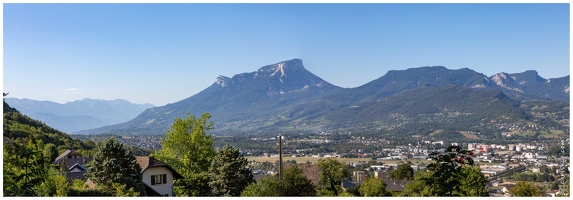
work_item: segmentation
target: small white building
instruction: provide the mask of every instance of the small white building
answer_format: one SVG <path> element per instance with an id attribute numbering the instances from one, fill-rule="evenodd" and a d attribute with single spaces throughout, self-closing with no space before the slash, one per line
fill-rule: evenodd
<path id="1" fill-rule="evenodd" d="M 141 166 L 142 170 L 142 179 L 146 190 L 147 196 L 174 196 L 173 187 L 174 179 L 183 179 L 184 177 L 172 168 L 166 164 L 160 161 L 148 156 L 136 156 L 137 163 Z"/>
<path id="2" fill-rule="evenodd" d="M 381 170 L 386 168 L 386 166 L 382 165 L 371 165 L 370 168 L 372 168 L 374 170 Z"/>
<path id="3" fill-rule="evenodd" d="M 468 150 L 470 151 L 475 149 L 475 145 L 473 144 L 468 144 Z"/>

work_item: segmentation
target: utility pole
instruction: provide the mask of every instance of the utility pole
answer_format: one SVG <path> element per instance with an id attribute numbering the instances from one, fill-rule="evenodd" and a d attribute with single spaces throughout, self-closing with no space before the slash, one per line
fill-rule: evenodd
<path id="1" fill-rule="evenodd" d="M 283 175 L 283 169 L 282 152 L 282 134 L 279 134 L 279 182 L 282 187 Z"/>

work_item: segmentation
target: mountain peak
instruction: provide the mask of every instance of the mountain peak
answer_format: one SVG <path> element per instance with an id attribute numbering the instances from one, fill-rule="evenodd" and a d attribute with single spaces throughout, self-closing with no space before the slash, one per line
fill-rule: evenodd
<path id="1" fill-rule="evenodd" d="M 509 79 L 513 80 L 513 77 L 510 77 L 509 74 L 502 72 L 500 73 L 498 73 L 493 76 L 492 75 L 492 79 L 499 85 L 501 83 L 499 83 L 500 81 L 509 80 Z"/>
<path id="2" fill-rule="evenodd" d="M 509 74 L 503 72 L 501 73 L 496 74 L 490 78 L 492 79 L 494 83 L 499 86 L 506 89 L 515 91 L 523 93 L 523 91 L 518 87 L 516 85 L 515 77 L 509 75 Z"/>
<path id="3" fill-rule="evenodd" d="M 520 73 L 511 74 L 511 76 L 517 83 L 518 81 L 520 85 L 525 85 L 525 86 L 536 83 L 542 83 L 547 81 L 547 80 L 539 76 L 538 72 L 534 70 L 527 70 L 527 71 Z"/>
<path id="4" fill-rule="evenodd" d="M 303 79 L 308 76 L 305 74 L 309 73 L 304 67 L 301 59 L 293 59 L 279 62 L 274 64 L 264 66 L 253 72 L 237 74 L 231 78 L 221 75 L 216 78 L 216 83 L 222 87 L 227 87 L 236 85 L 244 82 L 249 80 L 258 79 L 263 79 L 276 80 L 277 82 L 284 83 L 289 79 Z"/>
<path id="5" fill-rule="evenodd" d="M 303 65 L 302 60 L 298 59 L 293 59 L 291 60 L 283 61 L 275 64 L 264 66 L 257 70 L 256 76 L 263 74 L 270 74 L 268 77 L 274 76 L 278 74 L 279 74 L 279 78 L 285 76 L 285 72 L 292 71 L 297 71 L 306 70 Z"/>
<path id="6" fill-rule="evenodd" d="M 226 87 L 229 83 L 230 80 L 231 82 L 231 78 L 225 76 L 219 75 L 216 79 L 216 83 L 220 85 L 222 86 L 220 87 Z"/>

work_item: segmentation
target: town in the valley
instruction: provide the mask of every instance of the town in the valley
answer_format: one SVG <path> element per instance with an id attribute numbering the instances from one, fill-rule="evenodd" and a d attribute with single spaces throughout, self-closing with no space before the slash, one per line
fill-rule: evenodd
<path id="1" fill-rule="evenodd" d="M 555 184 L 570 173 L 569 156 L 562 156 L 561 151 L 569 151 L 569 141 L 552 139 L 522 143 L 489 144 L 476 142 L 446 142 L 442 140 L 421 140 L 410 142 L 394 142 L 390 140 L 368 137 L 350 136 L 348 140 L 332 139 L 333 133 L 321 132 L 297 137 L 283 137 L 282 156 L 284 165 L 298 165 L 304 173 L 314 184 L 318 184 L 319 170 L 317 165 L 318 159 L 335 158 L 348 164 L 352 175 L 344 182 L 343 187 L 355 187 L 363 182 L 368 177 L 376 177 L 385 181 L 387 190 L 398 192 L 403 191 L 405 184 L 413 180 L 392 180 L 387 173 L 396 169 L 398 165 L 406 164 L 416 171 L 425 170 L 427 164 L 432 161 L 428 157 L 431 152 L 443 153 L 448 146 L 458 146 L 476 153 L 472 158 L 488 180 L 487 187 L 490 196 L 505 197 L 512 196 L 509 191 L 519 181 L 532 181 L 541 187 L 546 187 L 545 196 L 557 196 L 562 192 Z M 276 175 L 279 169 L 279 153 L 278 137 L 249 137 L 250 143 L 258 143 L 274 145 L 274 149 L 267 152 L 254 148 L 239 149 L 247 158 L 255 179 Z M 153 149 L 159 148 L 164 135 L 148 135 L 146 136 L 115 136 L 122 142 L 144 148 Z M 296 143 L 306 143 L 318 146 L 326 146 L 335 144 L 348 145 L 352 144 L 365 147 L 341 151 L 331 151 L 311 148 L 293 149 Z M 91 135 L 90 139 L 109 137 L 111 135 Z M 76 137 L 84 139 L 89 136 L 72 135 Z M 504 133 L 505 137 L 510 138 L 512 134 Z"/>

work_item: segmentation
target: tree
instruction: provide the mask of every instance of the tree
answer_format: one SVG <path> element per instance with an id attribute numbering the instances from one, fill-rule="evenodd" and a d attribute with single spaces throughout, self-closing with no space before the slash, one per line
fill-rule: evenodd
<path id="1" fill-rule="evenodd" d="M 488 196 L 487 185 L 487 179 L 483 174 L 478 166 L 472 166 L 474 167 L 467 166 L 463 166 L 460 173 L 458 177 L 460 183 L 459 188 L 456 192 L 461 196 Z"/>
<path id="2" fill-rule="evenodd" d="M 117 187 L 117 183 L 111 185 L 113 186 L 111 187 L 116 186 L 113 190 L 106 190 L 101 187 L 96 185 L 95 187 L 88 187 L 85 183 L 85 182 L 80 179 L 74 179 L 70 188 L 69 189 L 68 196 L 102 196 L 106 197 L 113 196 L 118 196 Z M 133 190 L 133 187 L 129 189 Z M 125 189 L 125 185 L 123 185 L 124 187 Z"/>
<path id="3" fill-rule="evenodd" d="M 318 162 L 319 172 L 320 170 L 319 179 L 319 186 L 321 190 L 325 190 L 332 193 L 334 196 L 338 196 L 339 192 L 342 190 L 341 186 L 342 180 L 349 177 L 350 173 L 348 166 L 344 163 L 338 161 L 334 158 L 328 158 L 324 159 L 319 159 Z"/>
<path id="4" fill-rule="evenodd" d="M 384 188 L 386 188 L 386 184 L 382 179 L 374 177 L 369 177 L 360 185 L 359 190 L 360 194 L 361 194 L 366 197 L 379 196 L 391 196 L 391 193 Z"/>
<path id="5" fill-rule="evenodd" d="M 558 182 L 556 181 L 557 182 L 553 182 L 550 186 L 550 190 L 558 190 L 559 188 Z"/>
<path id="6" fill-rule="evenodd" d="M 435 196 L 437 195 L 431 193 L 429 189 L 430 188 L 426 186 L 426 180 L 431 178 L 433 174 L 434 173 L 423 171 L 418 171 L 414 177 L 413 181 L 409 183 L 405 184 L 405 188 L 404 189 L 399 195 L 400 196 L 421 197 L 431 196 Z"/>
<path id="7" fill-rule="evenodd" d="M 357 185 L 359 186 L 347 188 L 344 192 L 339 194 L 339 196 L 357 196 L 355 197 L 363 196 L 360 192 L 359 190 L 361 185 Z"/>
<path id="8" fill-rule="evenodd" d="M 277 177 L 275 176 L 271 176 L 273 177 L 268 177 L 262 178 L 259 180 L 255 182 L 250 184 L 242 191 L 241 196 L 246 197 L 278 197 L 282 196 L 282 191 L 280 187 L 280 184 Z"/>
<path id="9" fill-rule="evenodd" d="M 4 196 L 39 196 L 42 192 L 42 185 L 47 181 L 49 168 L 46 159 L 43 155 L 42 150 L 39 149 L 34 139 L 29 136 L 27 145 L 22 144 L 18 141 L 14 141 L 10 144 L 5 143 L 3 151 L 3 192 Z"/>
<path id="10" fill-rule="evenodd" d="M 514 196 L 527 197 L 540 196 L 544 196 L 542 192 L 537 189 L 533 182 L 518 182 L 514 187 L 510 189 L 510 193 Z"/>
<path id="11" fill-rule="evenodd" d="M 113 186 L 116 185 L 124 185 L 127 190 L 132 189 L 142 195 L 145 195 L 144 186 L 142 180 L 141 168 L 137 162 L 134 155 L 126 151 L 122 144 L 116 139 L 112 137 L 105 140 L 99 148 L 97 149 L 92 161 L 88 167 L 88 172 L 84 175 L 96 184 L 107 190 L 115 190 Z"/>
<path id="12" fill-rule="evenodd" d="M 61 173 L 57 173 L 57 174 L 52 175 L 52 180 L 53 180 L 56 187 L 56 192 L 54 196 L 67 196 L 70 189 L 67 179 L 65 175 Z"/>
<path id="13" fill-rule="evenodd" d="M 410 165 L 402 163 L 397 166 L 396 170 L 394 170 L 389 173 L 389 177 L 392 179 L 397 180 L 413 180 L 414 176 L 414 170 Z"/>
<path id="14" fill-rule="evenodd" d="M 294 159 L 290 161 L 291 166 L 292 165 L 296 165 L 297 164 L 296 159 L 295 161 Z"/>
<path id="15" fill-rule="evenodd" d="M 177 117 L 171 127 L 167 132 L 165 139 L 162 143 L 162 148 L 155 154 L 151 155 L 171 166 L 182 175 L 185 179 L 178 181 L 174 186 L 174 193 L 178 196 L 211 196 L 211 189 L 208 183 L 209 181 L 208 171 L 215 154 L 213 147 L 214 140 L 211 136 L 206 134 L 206 131 L 211 130 L 213 126 L 213 122 L 206 123 L 210 117 L 209 113 L 204 113 L 200 119 L 195 118 L 195 116 L 187 114 L 185 120 Z"/>
<path id="16" fill-rule="evenodd" d="M 95 142 L 91 140 L 88 140 L 84 142 L 84 146 L 85 145 L 87 149 L 94 149 L 96 147 L 96 143 Z"/>
<path id="17" fill-rule="evenodd" d="M 217 154 L 213 160 L 209 172 L 211 180 L 208 184 L 212 189 L 212 194 L 215 196 L 239 196 L 245 187 L 254 181 L 253 175 L 251 169 L 247 168 L 248 162 L 244 156 L 240 154 L 239 150 L 228 145 L 225 145 Z"/>
<path id="18" fill-rule="evenodd" d="M 64 196 L 68 196 L 68 195 L 70 188 L 67 180 L 65 175 L 54 168 L 56 167 L 53 167 L 49 169 L 49 171 L 50 176 L 48 176 L 44 182 L 38 187 L 37 192 L 37 196 L 43 196 L 47 197 L 52 196 L 56 196 L 60 197 Z"/>
<path id="19" fill-rule="evenodd" d="M 302 170 L 295 165 L 288 166 L 284 170 L 283 179 L 282 192 L 281 196 L 316 196 L 316 188 L 312 183 L 304 174 Z"/>
<path id="20" fill-rule="evenodd" d="M 473 151 L 464 150 L 460 147 L 456 146 L 449 146 L 444 154 L 440 154 L 436 152 L 430 153 L 429 158 L 434 161 L 427 166 L 428 171 L 432 172 L 432 177 L 428 178 L 424 180 L 432 196 L 459 196 L 456 192 L 460 186 L 460 175 L 463 165 L 473 165 L 474 163 L 471 157 L 473 155 Z"/>
<path id="21" fill-rule="evenodd" d="M 316 196 L 316 191 L 315 187 L 309 179 L 307 179 L 302 170 L 295 165 L 290 165 L 284 169 L 283 180 L 282 187 L 277 176 L 273 176 L 261 179 L 255 183 L 253 183 L 246 187 L 244 191 L 241 194 L 241 196 Z"/>
<path id="22" fill-rule="evenodd" d="M 126 184 L 112 183 L 112 188 L 114 189 L 115 193 L 115 195 L 113 196 L 120 197 L 134 197 L 139 196 L 139 192 L 135 192 L 133 188 L 126 188 Z"/>
<path id="23" fill-rule="evenodd" d="M 56 147 L 57 146 L 52 143 L 49 143 L 44 145 L 43 154 L 46 159 L 50 162 L 52 161 L 59 155 Z"/>

